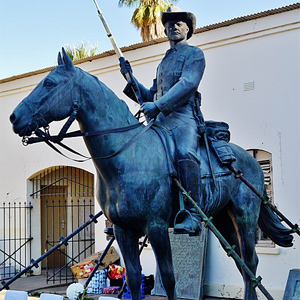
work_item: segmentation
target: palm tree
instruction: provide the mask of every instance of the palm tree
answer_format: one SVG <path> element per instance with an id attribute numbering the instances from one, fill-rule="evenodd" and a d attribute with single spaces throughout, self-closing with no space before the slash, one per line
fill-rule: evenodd
<path id="1" fill-rule="evenodd" d="M 68 45 L 64 48 L 71 59 L 73 61 L 81 59 L 92 56 L 96 53 L 97 47 L 97 45 L 89 45 L 87 48 L 84 43 L 85 42 L 80 42 L 82 43 L 78 46 L 73 44 L 73 46 Z"/>
<path id="2" fill-rule="evenodd" d="M 119 0 L 119 6 L 125 5 L 130 7 L 135 5 L 139 6 L 135 10 L 132 17 L 131 22 L 139 29 L 141 29 L 141 35 L 144 42 L 159 38 L 164 37 L 164 28 L 160 21 L 160 15 L 162 11 L 166 11 L 168 7 L 172 5 L 170 2 L 175 2 L 178 0 L 170 0 L 172 1 L 164 0 Z"/>

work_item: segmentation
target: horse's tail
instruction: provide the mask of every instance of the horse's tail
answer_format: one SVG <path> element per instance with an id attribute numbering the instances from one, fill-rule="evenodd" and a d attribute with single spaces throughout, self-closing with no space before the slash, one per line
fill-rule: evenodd
<path id="1" fill-rule="evenodd" d="M 291 234 L 291 230 L 286 227 L 282 224 L 280 219 L 278 216 L 269 206 L 262 203 L 261 206 L 258 224 L 262 231 L 276 244 L 283 247 L 289 247 L 293 246 L 292 239 L 293 241 L 293 237 Z"/>

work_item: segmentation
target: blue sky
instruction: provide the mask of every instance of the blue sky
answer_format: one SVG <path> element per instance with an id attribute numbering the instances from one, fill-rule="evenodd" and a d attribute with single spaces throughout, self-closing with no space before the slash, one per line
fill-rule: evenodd
<path id="1" fill-rule="evenodd" d="M 0 79 L 56 65 L 56 57 L 62 46 L 70 44 L 79 44 L 83 40 L 86 45 L 93 44 L 98 44 L 97 54 L 112 48 L 98 16 L 93 0 L 0 0 Z M 178 0 L 176 5 L 184 10 L 193 12 L 197 18 L 197 27 L 203 26 L 246 15 L 295 3 L 297 1 L 277 0 Z M 118 7 L 118 0 L 97 0 L 98 4 L 102 11 L 119 46 L 126 46 L 141 42 L 140 32 L 129 22 L 134 8 Z"/>

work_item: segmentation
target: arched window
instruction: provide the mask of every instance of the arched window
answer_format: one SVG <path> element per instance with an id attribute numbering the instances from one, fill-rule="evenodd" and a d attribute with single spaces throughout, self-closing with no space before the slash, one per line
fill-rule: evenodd
<path id="1" fill-rule="evenodd" d="M 272 203 L 274 202 L 273 197 L 273 182 L 272 161 L 272 154 L 269 152 L 263 150 L 257 149 L 250 149 L 246 151 L 250 154 L 257 160 L 261 167 L 263 171 L 264 175 L 264 182 L 267 193 L 268 196 Z M 268 247 L 273 247 L 275 246 L 273 242 L 259 229 L 257 231 L 257 246 Z"/>

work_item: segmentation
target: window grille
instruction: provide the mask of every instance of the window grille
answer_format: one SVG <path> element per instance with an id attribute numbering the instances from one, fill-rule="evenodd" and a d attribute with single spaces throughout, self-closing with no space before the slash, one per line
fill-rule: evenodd
<path id="1" fill-rule="evenodd" d="M 272 154 L 266 151 L 257 149 L 251 149 L 246 151 L 253 156 L 258 162 L 260 165 L 264 175 L 264 184 L 266 189 L 267 195 L 268 196 L 272 203 L 274 203 L 273 198 L 273 182 L 272 161 Z M 262 247 L 275 247 L 275 245 L 258 227 L 257 232 L 257 243 L 256 241 L 257 246 Z"/>

